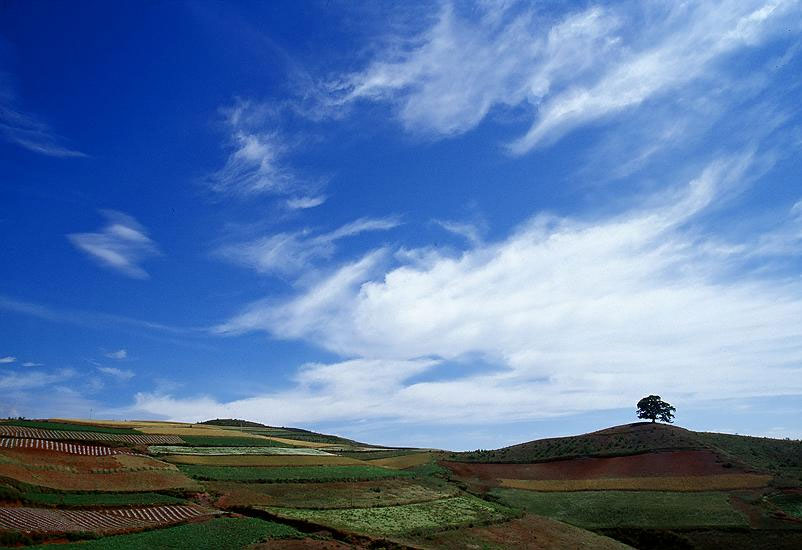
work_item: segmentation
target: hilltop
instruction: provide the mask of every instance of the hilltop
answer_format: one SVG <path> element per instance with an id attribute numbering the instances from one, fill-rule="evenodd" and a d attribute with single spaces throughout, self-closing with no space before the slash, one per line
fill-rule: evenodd
<path id="1" fill-rule="evenodd" d="M 791 482 L 802 482 L 802 441 L 693 431 L 671 425 L 646 422 L 638 422 L 608 428 L 576 436 L 539 439 L 494 450 L 478 450 L 469 452 L 449 454 L 449 460 L 461 462 L 494 463 L 535 463 L 579 458 L 612 457 L 671 451 L 705 451 L 713 453 L 725 467 L 736 467 L 770 473 Z"/>

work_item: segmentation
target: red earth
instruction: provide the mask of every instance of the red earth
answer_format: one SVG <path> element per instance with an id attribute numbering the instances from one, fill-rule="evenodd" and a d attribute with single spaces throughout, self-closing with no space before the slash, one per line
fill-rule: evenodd
<path id="1" fill-rule="evenodd" d="M 716 455 L 709 451 L 680 451 L 658 452 L 627 456 L 602 458 L 582 458 L 530 464 L 487 464 L 444 461 L 441 463 L 454 472 L 459 478 L 476 478 L 484 480 L 505 479 L 547 480 L 564 479 L 589 479 L 662 476 L 699 476 L 740 473 L 744 471 L 734 467 L 725 468 Z"/>

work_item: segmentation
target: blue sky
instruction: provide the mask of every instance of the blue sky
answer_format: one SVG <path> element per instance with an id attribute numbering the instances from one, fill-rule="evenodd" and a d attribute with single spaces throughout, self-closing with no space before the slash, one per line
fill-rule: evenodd
<path id="1" fill-rule="evenodd" d="M 0 415 L 178 419 L 189 421 L 232 416 L 339 433 L 378 443 L 486 449 L 543 436 L 582 432 L 634 420 L 634 402 L 654 392 L 677 406 L 679 425 L 699 429 L 801 438 L 802 386 L 802 215 L 801 8 L 799 1 L 733 2 L 422 3 L 282 2 L 259 3 L 5 2 L 0 13 L 0 262 Z"/>

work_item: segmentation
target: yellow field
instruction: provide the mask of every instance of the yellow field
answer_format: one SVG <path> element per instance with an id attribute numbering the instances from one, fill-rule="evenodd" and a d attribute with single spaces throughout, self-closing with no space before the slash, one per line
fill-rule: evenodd
<path id="1" fill-rule="evenodd" d="M 163 426 L 186 427 L 190 425 L 186 423 L 169 422 L 165 421 L 152 421 L 126 420 L 122 421 L 118 420 L 95 420 L 68 418 L 51 418 L 47 420 L 55 422 L 74 423 L 79 424 L 116 427 L 127 428 L 136 428 L 140 426 Z"/>
<path id="2" fill-rule="evenodd" d="M 238 455 L 220 456 L 186 455 L 169 455 L 161 458 L 166 461 L 178 464 L 220 466 L 260 466 L 264 467 L 277 466 L 324 466 L 370 464 L 359 460 L 346 457 L 319 455 Z"/>
<path id="3" fill-rule="evenodd" d="M 499 480 L 501 486 L 505 487 L 547 492 L 597 490 L 646 490 L 691 492 L 692 491 L 706 491 L 748 489 L 765 487 L 771 479 L 770 475 L 750 474 L 724 474 L 708 476 L 643 477 L 595 479 L 575 480 L 533 480 L 503 479 Z"/>
<path id="4" fill-rule="evenodd" d="M 251 434 L 252 436 L 257 437 L 263 437 L 286 445 L 302 447 L 321 448 L 335 446 L 335 444 L 329 443 L 322 443 L 306 441 L 296 440 L 292 439 L 269 436 L 255 436 Z"/>
<path id="5" fill-rule="evenodd" d="M 423 465 L 431 461 L 435 453 L 424 452 L 422 453 L 418 453 L 374 460 L 370 460 L 368 463 L 373 465 L 397 469 L 403 469 Z"/>
<path id="6" fill-rule="evenodd" d="M 138 426 L 134 429 L 146 434 L 161 435 L 175 435 L 221 437 L 242 437 L 256 439 L 262 439 L 262 436 L 245 432 L 243 431 L 226 429 L 212 426 L 198 425 L 185 425 L 175 426 L 166 426 L 160 425 Z"/>

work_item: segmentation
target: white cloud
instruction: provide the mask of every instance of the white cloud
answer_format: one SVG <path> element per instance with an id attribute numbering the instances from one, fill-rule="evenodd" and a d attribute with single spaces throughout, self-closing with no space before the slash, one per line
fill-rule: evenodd
<path id="1" fill-rule="evenodd" d="M 439 362 L 432 360 L 418 360 L 404 361 L 359 359 L 333 364 L 308 364 L 302 367 L 295 379 L 297 387 L 289 391 L 223 403 L 209 396 L 182 399 L 161 393 L 138 393 L 129 413 L 144 413 L 194 421 L 217 417 L 231 416 L 258 419 L 278 425 L 288 425 L 294 423 L 361 417 L 378 418 L 395 414 L 395 406 L 385 400 L 387 396 L 400 389 L 403 381 L 416 374 L 422 373 Z"/>
<path id="2" fill-rule="evenodd" d="M 802 393 L 802 302 L 799 284 L 759 270 L 733 277 L 732 267 L 753 259 L 749 248 L 710 246 L 698 219 L 715 198 L 744 183 L 751 158 L 727 157 L 712 163 L 683 190 L 664 193 L 657 205 L 602 219 L 586 221 L 543 215 L 536 216 L 502 241 L 479 244 L 458 256 L 429 251 L 408 255 L 420 260 L 388 267 L 391 255 L 383 248 L 343 267 L 286 302 L 258 302 L 217 328 L 222 333 L 263 330 L 278 338 L 303 339 L 355 360 L 304 369 L 294 390 L 215 406 L 241 408 L 246 411 L 279 410 L 294 422 L 319 420 L 317 407 L 336 418 L 361 418 L 377 402 L 385 415 L 410 421 L 487 421 L 545 417 L 550 415 L 629 406 L 640 396 L 658 391 L 672 401 Z M 409 379 L 446 363 L 465 365 L 473 356 L 498 367 L 498 371 L 419 381 Z M 194 401 L 141 395 L 139 405 L 153 411 L 192 410 Z M 378 371 L 393 370 L 392 380 L 371 381 L 364 364 Z"/>
<path id="3" fill-rule="evenodd" d="M 28 367 L 35 367 L 44 366 L 44 364 L 43 363 L 31 362 L 25 362 L 21 364 L 23 365 L 21 366 Z"/>
<path id="4" fill-rule="evenodd" d="M 288 199 L 286 202 L 286 206 L 291 210 L 307 209 L 316 207 L 324 203 L 328 198 L 324 195 L 319 195 L 317 196 L 305 196 Z"/>
<path id="5" fill-rule="evenodd" d="M 116 378 L 121 381 L 125 381 L 129 380 L 135 376 L 135 374 L 133 371 L 125 369 L 121 369 L 113 367 L 96 367 L 98 371 Z"/>
<path id="6" fill-rule="evenodd" d="M 74 377 L 75 373 L 72 369 L 63 369 L 54 373 L 47 373 L 39 371 L 20 373 L 13 373 L 0 375 L 0 391 L 17 390 L 24 390 L 45 387 L 65 381 Z"/>
<path id="7" fill-rule="evenodd" d="M 306 231 L 283 233 L 272 235 L 252 241 L 226 246 L 218 250 L 217 254 L 230 261 L 250 267 L 262 273 L 268 273 L 286 275 L 298 273 L 311 268 L 316 260 L 330 258 L 336 251 L 336 241 L 366 232 L 389 230 L 398 226 L 400 222 L 396 217 L 386 218 L 361 218 L 340 227 L 330 232 L 312 236 Z"/>
<path id="8" fill-rule="evenodd" d="M 116 351 L 110 352 L 105 354 L 106 357 L 119 360 L 126 359 L 128 355 L 126 349 L 121 349 Z"/>
<path id="9" fill-rule="evenodd" d="M 451 233 L 462 237 L 468 241 L 472 245 L 480 244 L 482 240 L 480 228 L 476 225 L 471 223 L 460 222 L 444 220 L 435 220 L 434 222 L 445 230 Z"/>
<path id="10" fill-rule="evenodd" d="M 445 4 L 434 25 L 409 41 L 398 40 L 377 55 L 363 71 L 345 77 L 331 86 L 337 96 L 332 106 L 348 104 L 358 100 L 385 101 L 396 105 L 398 118 L 408 130 L 443 136 L 463 133 L 477 126 L 496 107 L 524 108 L 533 118 L 530 129 L 510 145 L 510 151 L 520 155 L 543 143 L 553 141 L 573 128 L 638 106 L 654 97 L 663 97 L 697 81 L 720 79 L 718 62 L 732 52 L 755 46 L 797 24 L 788 22 L 798 17 L 799 5 L 794 2 L 764 2 L 736 0 L 722 3 L 690 2 L 667 4 L 632 3 L 616 6 L 595 6 L 551 20 L 528 3 L 515 3 L 505 10 L 480 6 L 463 14 L 459 6 Z"/>
<path id="11" fill-rule="evenodd" d="M 82 251 L 99 264 L 133 278 L 145 279 L 150 276 L 139 264 L 147 258 L 158 255 L 159 251 L 154 242 L 148 237 L 145 229 L 132 217 L 117 211 L 105 210 L 102 212 L 107 220 L 106 226 L 96 233 L 75 233 L 67 235 L 72 244 Z"/>
<path id="12" fill-rule="evenodd" d="M 54 157 L 66 158 L 71 157 L 86 157 L 84 153 L 67 147 L 62 144 L 64 140 L 54 133 L 50 127 L 35 116 L 19 109 L 16 105 L 16 99 L 9 83 L 7 75 L 0 71 L 0 137 L 7 141 L 39 154 Z"/>
<path id="13" fill-rule="evenodd" d="M 0 364 L 8 364 L 16 362 L 16 357 L 10 356 L 0 357 Z"/>
<path id="14" fill-rule="evenodd" d="M 300 177 L 289 165 L 286 159 L 291 147 L 279 129 L 277 110 L 264 103 L 240 100 L 232 106 L 223 110 L 226 128 L 229 133 L 230 153 L 223 167 L 208 177 L 208 182 L 212 190 L 224 194 L 241 197 L 263 194 L 278 195 L 299 195 L 286 201 L 286 206 L 291 209 L 311 208 L 325 202 L 325 196 L 313 194 L 319 184 Z"/>

